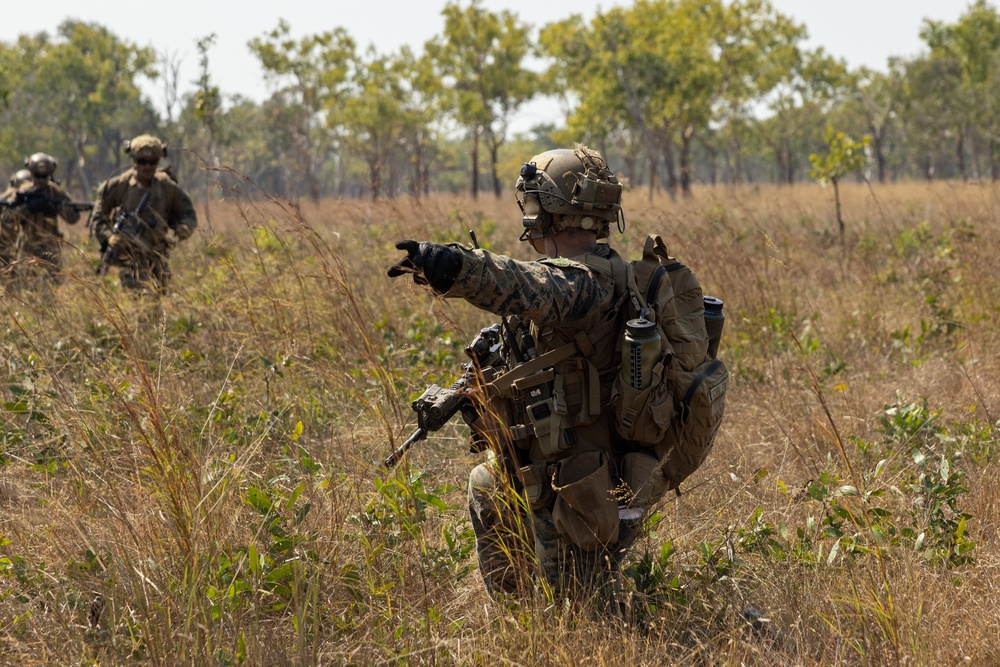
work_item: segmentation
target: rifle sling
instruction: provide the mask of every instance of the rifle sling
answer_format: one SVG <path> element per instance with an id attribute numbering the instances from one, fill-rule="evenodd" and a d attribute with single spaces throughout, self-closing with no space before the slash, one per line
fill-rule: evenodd
<path id="1" fill-rule="evenodd" d="M 493 381 L 486 385 L 487 394 L 490 398 L 509 395 L 516 381 L 557 364 L 579 353 L 585 358 L 594 351 L 593 340 L 600 340 L 618 325 L 618 308 L 615 308 L 603 322 L 595 327 L 590 334 L 582 331 L 577 333 L 574 340 L 547 352 L 514 368 L 498 377 Z"/>

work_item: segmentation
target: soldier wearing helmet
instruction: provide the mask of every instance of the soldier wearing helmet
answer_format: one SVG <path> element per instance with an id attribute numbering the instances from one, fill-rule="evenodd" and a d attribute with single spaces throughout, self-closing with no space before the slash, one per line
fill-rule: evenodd
<path id="1" fill-rule="evenodd" d="M 0 196 L 0 201 L 7 203 L 0 217 L 0 271 L 5 267 L 11 267 L 9 273 L 17 274 L 40 265 L 53 280 L 61 282 L 61 250 L 63 235 L 58 228 L 57 218 L 61 217 L 67 223 L 74 224 L 80 219 L 80 211 L 64 205 L 72 200 L 53 178 L 57 168 L 57 160 L 49 154 L 38 152 L 24 159 L 25 168 L 18 171 L 10 178 L 10 188 Z M 14 262 L 19 259 L 34 261 Z"/>
<path id="2" fill-rule="evenodd" d="M 167 155 L 167 146 L 155 136 L 143 134 L 125 143 L 125 151 L 132 159 L 132 168 L 106 181 L 99 193 L 99 201 L 93 215 L 95 235 L 100 244 L 103 257 L 109 248 L 117 248 L 115 254 L 122 286 L 133 289 L 151 289 L 155 292 L 163 292 L 170 279 L 168 259 L 170 249 L 178 242 L 189 238 L 197 226 L 197 218 L 191 199 L 169 174 L 157 168 Z M 115 223 L 135 212 L 147 191 L 149 195 L 137 217 L 139 241 L 131 240 Z"/>
<path id="3" fill-rule="evenodd" d="M 639 520 L 622 520 L 610 495 L 618 481 L 629 445 L 617 433 L 606 407 L 621 361 L 616 312 L 626 290 L 626 264 L 607 241 L 611 224 L 623 221 L 621 206 L 622 186 L 599 153 L 582 146 L 545 151 L 522 165 L 514 194 L 522 213 L 523 239 L 544 257 L 529 263 L 476 248 L 405 240 L 395 245 L 408 255 L 389 270 L 390 277 L 411 273 L 415 282 L 446 298 L 460 298 L 504 318 L 504 367 L 481 395 L 476 416 L 465 415 L 479 449 L 491 449 L 491 459 L 472 470 L 469 486 L 469 503 L 481 573 L 491 596 L 518 594 L 530 580 L 531 562 L 538 562 L 540 576 L 560 595 L 590 597 L 614 604 L 618 563 L 638 534 Z M 568 350 L 560 359 L 536 370 L 531 361 L 554 351 Z M 531 510 L 519 516 L 517 497 L 525 494 Z M 514 378 L 515 366 L 531 376 Z"/>

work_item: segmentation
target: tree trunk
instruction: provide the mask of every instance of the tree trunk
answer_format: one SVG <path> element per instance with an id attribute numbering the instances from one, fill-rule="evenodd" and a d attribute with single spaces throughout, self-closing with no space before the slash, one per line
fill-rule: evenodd
<path id="1" fill-rule="evenodd" d="M 884 150 L 883 133 L 873 125 L 870 126 L 872 141 L 872 145 L 875 156 L 877 169 L 877 179 L 880 184 L 884 184 L 886 179 L 886 159 Z"/>
<path id="2" fill-rule="evenodd" d="M 1000 178 L 1000 163 L 997 158 L 998 143 L 995 138 L 991 138 L 990 143 L 989 155 L 990 165 L 991 182 L 996 183 Z"/>
<path id="3" fill-rule="evenodd" d="M 479 192 L 479 178 L 478 165 L 479 149 L 480 127 L 476 126 L 473 131 L 471 147 L 470 148 L 471 174 L 470 191 L 473 198 L 477 200 Z"/>
<path id="4" fill-rule="evenodd" d="M 667 191 L 672 201 L 676 201 L 676 193 L 678 185 L 678 180 L 677 178 L 674 152 L 671 137 L 667 136 L 662 144 L 663 148 L 663 158 L 665 167 Z"/>
<path id="5" fill-rule="evenodd" d="M 648 197 L 650 202 L 652 202 L 654 194 L 655 186 L 657 180 L 658 164 L 658 160 L 655 154 L 651 152 L 649 158 L 649 178 Z"/>
<path id="6" fill-rule="evenodd" d="M 966 165 L 964 151 L 965 138 L 963 132 L 959 130 L 956 142 L 956 147 L 955 149 L 958 167 L 960 175 L 963 181 L 967 181 Z"/>
<path id="7" fill-rule="evenodd" d="M 423 143 L 418 135 L 415 141 L 415 147 L 413 163 L 413 167 L 414 173 L 411 185 L 411 193 L 416 199 L 420 199 L 422 194 L 421 179 L 423 151 Z"/>
<path id="8" fill-rule="evenodd" d="M 381 176 L 381 166 L 380 161 L 376 159 L 373 159 L 368 161 L 370 179 L 371 193 L 371 201 L 374 202 L 381 196 L 382 183 Z"/>
<path id="9" fill-rule="evenodd" d="M 499 199 L 502 195 L 502 183 L 497 171 L 498 155 L 500 143 L 491 132 L 488 141 L 489 147 L 494 194 Z"/>
<path id="10" fill-rule="evenodd" d="M 680 159 L 681 176 L 680 177 L 681 190 L 682 194 L 686 199 L 692 197 L 691 188 L 692 175 L 691 160 L 691 151 L 694 132 L 693 128 L 688 127 L 681 134 L 682 143 Z"/>
<path id="11" fill-rule="evenodd" d="M 731 182 L 734 186 L 740 183 L 742 178 L 742 148 L 741 143 L 738 137 L 734 137 L 732 144 L 733 148 L 732 171 L 732 177 Z"/>
<path id="12" fill-rule="evenodd" d="M 831 181 L 834 189 L 835 199 L 836 216 L 842 245 L 846 245 L 845 236 L 845 226 L 841 212 L 841 205 L 839 197 L 839 187 L 837 178 L 832 178 Z"/>

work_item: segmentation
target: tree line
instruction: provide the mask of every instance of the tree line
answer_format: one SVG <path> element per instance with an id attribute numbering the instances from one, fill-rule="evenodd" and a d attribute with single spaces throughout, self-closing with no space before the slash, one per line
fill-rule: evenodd
<path id="1" fill-rule="evenodd" d="M 700 183 L 791 183 L 810 178 L 810 155 L 823 150 L 831 129 L 866 140 L 866 177 L 878 182 L 912 178 L 1000 179 L 1000 13 L 985 0 L 973 1 L 955 23 L 924 21 L 920 36 L 927 48 L 914 57 L 889 59 L 884 70 L 854 69 L 821 48 L 806 48 L 806 28 L 764 0 L 645 0 L 599 12 L 590 20 L 577 16 L 535 27 L 510 11 L 491 12 L 482 0 L 452 1 L 442 11 L 442 30 L 418 51 L 406 46 L 388 54 L 360 47 L 343 27 L 296 38 L 285 21 L 247 44 L 269 87 L 269 96 L 261 103 L 227 91 L 211 72 L 212 34 L 197 40 L 199 78 L 185 91 L 176 54 L 136 44 L 95 23 L 67 20 L 52 34 L 21 35 L 15 42 L 0 42 L 0 165 L 15 171 L 24 155 L 43 150 L 61 159 L 60 176 L 69 188 L 91 196 L 101 179 L 126 165 L 121 141 L 147 131 L 167 140 L 172 165 L 200 197 L 253 186 L 291 198 L 421 196 L 436 191 L 500 194 L 510 187 L 520 162 L 535 152 L 579 141 L 600 149 L 631 186 L 688 195 Z M 558 97 L 567 114 L 524 133 L 511 133 L 510 122 L 525 103 L 540 96 Z M 163 97 L 156 104 L 141 91 L 143 81 L 154 80 Z"/>

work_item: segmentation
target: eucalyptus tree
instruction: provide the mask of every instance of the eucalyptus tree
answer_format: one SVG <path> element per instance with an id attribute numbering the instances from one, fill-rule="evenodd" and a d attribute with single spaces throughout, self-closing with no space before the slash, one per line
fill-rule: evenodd
<path id="1" fill-rule="evenodd" d="M 401 137 L 406 120 L 404 104 L 406 93 L 403 84 L 402 63 L 392 57 L 378 54 L 373 46 L 369 48 L 353 69 L 351 78 L 352 88 L 345 98 L 338 113 L 344 130 L 343 139 L 346 147 L 364 160 L 368 174 L 368 183 L 371 199 L 375 200 L 382 196 L 384 171 L 389 165 L 391 156 Z"/>
<path id="2" fill-rule="evenodd" d="M 964 115 L 962 99 L 960 64 L 954 56 L 926 54 L 905 62 L 904 75 L 898 116 L 908 153 L 914 156 L 914 160 L 927 180 L 946 175 L 946 168 L 952 155 L 958 174 L 964 177 L 964 133 L 955 130 L 963 126 L 961 119 Z"/>
<path id="3" fill-rule="evenodd" d="M 931 56 L 958 65 L 960 79 L 958 104 L 947 110 L 956 142 L 955 153 L 963 177 L 969 177 L 965 152 L 971 153 L 975 164 L 977 134 L 983 135 L 988 145 L 990 172 L 995 181 L 1000 175 L 1000 104 L 997 98 L 996 85 L 1000 78 L 1000 12 L 984 0 L 976 0 L 954 24 L 927 20 L 920 35 L 930 48 Z"/>
<path id="4" fill-rule="evenodd" d="M 401 101 L 403 117 L 403 125 L 400 137 L 400 149 L 410 164 L 411 174 L 409 191 L 417 197 L 429 194 L 431 186 L 431 175 L 440 158 L 441 145 L 448 121 L 444 102 L 443 85 L 435 70 L 434 62 L 427 53 L 415 54 L 408 46 L 403 46 L 396 58 L 397 62 L 396 70 L 400 78 L 404 93 Z"/>
<path id="5" fill-rule="evenodd" d="M 727 117 L 740 118 L 786 76 L 785 71 L 795 58 L 797 42 L 805 35 L 801 27 L 773 9 L 767 0 L 639 0 L 632 5 L 599 12 L 587 26 L 577 17 L 544 27 L 540 37 L 544 52 L 553 59 L 554 74 L 581 102 L 568 121 L 571 127 L 595 124 L 604 135 L 616 127 L 626 126 L 649 148 L 651 169 L 661 157 L 666 170 L 665 182 L 671 192 L 679 186 L 682 192 L 689 195 L 694 178 L 692 158 L 693 141 L 712 123 Z"/>
<path id="6" fill-rule="evenodd" d="M 59 174 L 71 189 L 79 178 L 82 191 L 90 195 L 98 180 L 120 165 L 122 158 L 120 147 L 123 140 L 138 132 L 155 130 L 158 120 L 148 101 L 142 97 L 139 85 L 140 79 L 156 77 L 155 53 L 118 37 L 99 24 L 68 20 L 61 24 L 53 37 L 45 33 L 19 37 L 15 43 L 0 48 L 0 67 L 4 80 L 0 86 L 6 92 L 0 112 L 0 145 L 9 160 L 40 150 L 55 154 L 65 165 Z"/>
<path id="7" fill-rule="evenodd" d="M 510 11 L 492 12 L 485 8 L 483 0 L 473 0 L 464 9 L 458 2 L 450 2 L 442 12 L 445 22 L 443 34 L 427 42 L 425 48 L 444 84 L 441 90 L 447 106 L 461 125 L 468 129 L 470 138 L 471 172 L 470 190 L 473 196 L 479 196 L 479 140 L 485 140 L 489 154 L 494 193 L 499 197 L 503 189 L 497 168 L 499 150 L 506 140 L 511 118 L 520 106 L 537 94 L 539 77 L 524 64 L 531 52 L 531 28 Z"/>
<path id="8" fill-rule="evenodd" d="M 292 153 L 286 160 L 286 181 L 291 185 L 293 172 L 304 175 L 309 196 L 317 202 L 321 193 L 320 168 L 333 152 L 336 144 L 337 121 L 335 112 L 343 102 L 350 84 L 351 68 L 356 59 L 354 41 L 342 27 L 296 40 L 292 37 L 289 24 L 282 19 L 274 30 L 249 42 L 250 51 L 258 58 L 267 79 L 274 89 L 271 108 L 275 114 L 274 121 L 288 123 Z"/>
<path id="9" fill-rule="evenodd" d="M 763 103 L 770 115 L 753 121 L 761 138 L 770 148 L 776 169 L 776 180 L 780 183 L 794 183 L 798 171 L 799 156 L 808 155 L 821 141 L 826 116 L 834 106 L 843 101 L 850 91 L 852 80 L 845 62 L 829 55 L 822 48 L 799 52 L 792 66 L 765 97 Z"/>
<path id="10" fill-rule="evenodd" d="M 855 117 L 870 139 L 870 148 L 875 166 L 875 175 L 879 183 L 885 182 L 891 152 L 898 143 L 900 132 L 898 116 L 903 102 L 905 62 L 893 57 L 888 63 L 888 71 L 883 73 L 863 66 L 851 74 L 850 93 L 843 110 L 844 114 Z"/>

